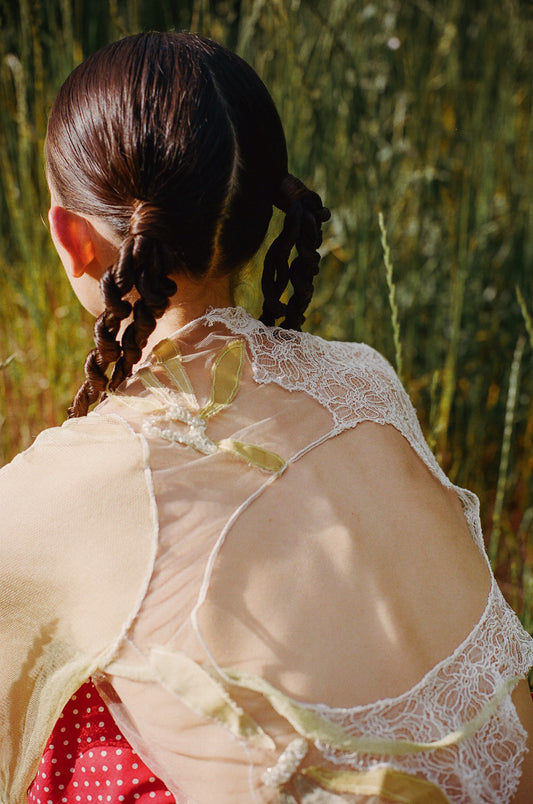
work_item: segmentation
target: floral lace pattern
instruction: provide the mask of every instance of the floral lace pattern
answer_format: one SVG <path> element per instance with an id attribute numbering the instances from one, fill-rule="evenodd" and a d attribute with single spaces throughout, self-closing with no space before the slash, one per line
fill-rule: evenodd
<path id="1" fill-rule="evenodd" d="M 437 739 L 445 733 L 458 728 L 492 698 L 505 679 L 527 674 L 533 660 L 533 644 L 529 636 L 517 626 L 518 621 L 507 605 L 494 580 L 488 602 L 481 620 L 454 653 L 435 667 L 416 685 L 401 696 L 349 709 L 337 709 L 321 705 L 311 707 L 339 725 L 349 734 L 418 741 Z M 455 747 L 400 757 L 387 757 L 387 763 L 400 770 L 417 773 L 441 786 L 453 802 L 464 804 L 475 802 L 498 804 L 508 801 L 517 787 L 520 776 L 519 760 L 524 753 L 526 737 L 509 695 L 494 715 L 470 738 Z M 321 745 L 324 756 L 335 764 L 343 764 L 358 769 L 379 765 L 386 757 L 364 758 L 360 755 L 335 752 Z M 492 769 L 484 776 L 478 771 L 480 767 Z"/>
<path id="2" fill-rule="evenodd" d="M 267 328 L 239 308 L 207 311 L 207 324 L 223 323 L 231 333 L 245 338 L 249 347 L 256 381 L 260 383 L 276 383 L 289 391 L 305 391 L 331 413 L 335 433 L 350 428 L 362 421 L 393 425 L 409 442 L 433 473 L 448 487 L 454 486 L 445 476 L 425 442 L 414 410 L 392 367 L 374 349 L 362 344 L 330 343 L 309 334 Z M 439 663 L 417 684 L 401 696 L 347 709 L 333 708 L 323 705 L 309 706 L 354 736 L 369 736 L 423 742 L 434 741 L 462 726 L 490 701 L 506 681 L 526 674 L 533 663 L 533 640 L 523 629 L 493 580 L 486 607 L 480 621 L 453 654 Z M 509 801 L 517 787 L 520 776 L 520 761 L 526 749 L 526 737 L 509 694 L 493 716 L 470 738 L 453 747 L 391 758 L 345 753 L 320 745 L 323 755 L 333 763 L 362 771 L 384 763 L 401 771 L 418 774 L 440 785 L 454 803 L 502 804 Z M 484 550 L 477 497 L 466 490 L 454 487 L 463 506 L 468 525 L 479 547 Z"/>

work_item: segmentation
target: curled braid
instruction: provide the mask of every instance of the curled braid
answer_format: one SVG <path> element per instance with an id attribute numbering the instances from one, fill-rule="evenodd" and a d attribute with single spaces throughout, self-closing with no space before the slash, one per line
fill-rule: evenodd
<path id="1" fill-rule="evenodd" d="M 289 174 L 283 180 L 274 201 L 275 205 L 286 213 L 282 232 L 272 244 L 265 257 L 262 284 L 264 304 L 260 321 L 272 327 L 278 318 L 285 317 L 280 326 L 287 329 L 300 329 L 305 319 L 304 313 L 311 299 L 313 291 L 313 278 L 318 273 L 320 256 L 317 250 L 322 242 L 321 224 L 329 219 L 330 211 L 324 207 L 318 194 L 311 191 L 297 178 Z M 287 304 L 282 303 L 280 298 L 290 280 L 293 289 L 293 293 Z M 289 267 L 288 263 L 293 246 L 297 247 L 297 255 Z"/>
<path id="2" fill-rule="evenodd" d="M 86 414 L 90 405 L 98 400 L 108 387 L 107 369 L 110 364 L 117 361 L 121 354 L 121 347 L 116 339 L 122 320 L 130 315 L 133 306 L 123 298 L 131 291 L 135 283 L 134 268 L 131 251 L 132 241 L 127 238 L 121 246 L 117 262 L 104 273 L 100 285 L 104 300 L 105 310 L 96 320 L 94 328 L 95 347 L 87 356 L 84 367 L 86 378 L 76 395 L 72 405 L 69 409 L 69 417 L 78 417 Z"/>
<path id="3" fill-rule="evenodd" d="M 104 273 L 100 285 L 106 308 L 95 324 L 95 347 L 89 354 L 85 362 L 85 373 L 87 378 L 79 390 L 69 411 L 69 416 L 82 416 L 86 414 L 90 405 L 97 401 L 106 390 L 115 390 L 121 382 L 129 376 L 133 366 L 140 358 L 149 336 L 155 327 L 157 318 L 161 316 L 167 308 L 170 298 L 177 290 L 176 283 L 167 276 L 175 264 L 174 256 L 169 248 L 153 237 L 158 234 L 159 224 L 154 225 L 154 218 L 161 213 L 154 208 L 139 203 L 131 217 L 129 232 L 121 246 L 117 262 Z M 121 344 L 116 340 L 122 321 L 130 316 L 133 310 L 133 320 L 123 333 Z M 123 297 L 136 288 L 140 297 L 133 305 Z M 114 363 L 111 379 L 107 377 L 106 371 L 110 363 Z"/>
<path id="4" fill-rule="evenodd" d="M 140 297 L 133 305 L 133 320 L 125 330 L 121 341 L 122 353 L 116 362 L 109 385 L 110 390 L 114 390 L 125 379 L 130 375 L 132 368 L 139 360 L 149 337 L 156 325 L 156 321 L 167 309 L 170 297 L 176 293 L 177 289 L 176 283 L 167 275 L 175 269 L 176 259 L 172 251 L 165 243 L 166 235 L 161 223 L 162 214 L 158 207 L 141 202 L 136 207 L 130 220 L 129 233 L 132 243 L 132 259 L 136 269 L 135 285 Z"/>

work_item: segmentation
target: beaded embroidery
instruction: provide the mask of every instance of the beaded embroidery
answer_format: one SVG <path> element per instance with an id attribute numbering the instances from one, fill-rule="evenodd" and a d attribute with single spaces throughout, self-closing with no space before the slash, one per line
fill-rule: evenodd
<path id="1" fill-rule="evenodd" d="M 230 453 L 251 465 L 270 473 L 280 473 L 285 467 L 285 461 L 277 454 L 262 447 L 228 438 L 216 442 L 206 434 L 208 420 L 229 406 L 238 392 L 244 356 L 244 347 L 241 340 L 233 340 L 224 347 L 213 364 L 211 394 L 209 402 L 201 408 L 183 363 L 181 353 L 176 343 L 166 338 L 153 349 L 153 363 L 162 369 L 177 390 L 168 387 L 159 380 L 151 366 L 144 366 L 136 374 L 151 395 L 140 399 L 119 392 L 114 396 L 121 402 L 149 414 L 142 425 L 145 435 L 158 437 L 168 441 L 190 447 L 206 455 L 212 455 L 220 451 Z"/>

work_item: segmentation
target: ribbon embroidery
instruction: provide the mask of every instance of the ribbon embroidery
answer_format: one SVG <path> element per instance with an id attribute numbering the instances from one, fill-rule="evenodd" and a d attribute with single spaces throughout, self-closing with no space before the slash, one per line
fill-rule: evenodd
<path id="1" fill-rule="evenodd" d="M 150 394 L 147 398 L 135 398 L 119 392 L 114 395 L 116 399 L 147 414 L 143 427 L 146 433 L 176 443 L 188 446 L 208 456 L 221 450 L 230 453 L 249 464 L 266 472 L 280 473 L 286 465 L 281 456 L 260 446 L 228 438 L 215 442 L 206 433 L 208 420 L 229 406 L 238 392 L 244 358 L 244 347 L 242 341 L 234 340 L 227 344 L 217 356 L 212 367 L 212 378 L 210 400 L 201 408 L 184 366 L 180 349 L 174 341 L 166 338 L 153 349 L 153 362 L 164 371 L 174 387 L 170 388 L 159 380 L 151 366 L 142 367 L 136 374 Z"/>

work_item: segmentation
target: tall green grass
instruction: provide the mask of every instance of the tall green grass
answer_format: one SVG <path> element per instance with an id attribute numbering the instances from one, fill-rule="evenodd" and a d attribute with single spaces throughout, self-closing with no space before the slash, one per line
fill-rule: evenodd
<path id="1" fill-rule="evenodd" d="M 307 328 L 326 337 L 369 341 L 396 364 L 400 355 L 404 382 L 419 412 L 431 446 L 454 481 L 471 488 L 481 496 L 485 530 L 502 588 L 529 626 L 532 622 L 533 434 L 533 351 L 526 324 L 532 309 L 533 230 L 529 202 L 533 195 L 532 135 L 533 9 L 529 2 L 476 0 L 362 0 L 271 0 L 151 0 L 22 0 L 16 5 L 0 0 L 0 463 L 27 445 L 42 427 L 59 422 L 82 375 L 83 358 L 91 343 L 91 323 L 75 301 L 50 245 L 46 224 L 48 199 L 41 159 L 47 112 L 61 81 L 82 57 L 113 38 L 141 29 L 189 28 L 224 41 L 254 65 L 273 94 L 285 126 L 292 170 L 322 193 L 333 213 L 323 244 L 324 266 L 308 318 Z M 255 313 L 259 306 L 258 271 L 253 265 L 239 288 L 239 297 Z"/>

